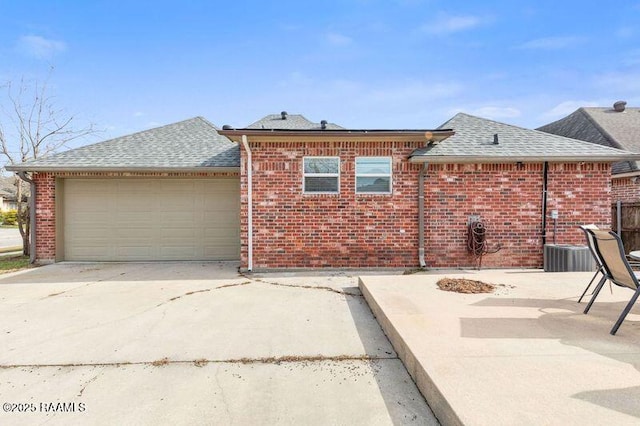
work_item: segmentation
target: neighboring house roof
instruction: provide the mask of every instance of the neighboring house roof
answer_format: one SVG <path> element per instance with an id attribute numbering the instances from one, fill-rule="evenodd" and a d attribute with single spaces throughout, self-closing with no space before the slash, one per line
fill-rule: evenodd
<path id="1" fill-rule="evenodd" d="M 314 123 L 303 116 L 298 114 L 289 114 L 283 111 L 282 113 L 268 115 L 246 127 L 249 129 L 273 129 L 308 130 L 321 130 L 323 121 L 325 124 L 325 129 L 333 130 L 344 129 L 343 127 L 333 123 L 329 123 L 324 120 L 319 123 Z"/>
<path id="2" fill-rule="evenodd" d="M 76 170 L 89 171 L 170 171 L 174 170 L 185 171 L 201 171 L 205 169 L 238 169 L 240 164 L 239 146 L 225 137 L 218 134 L 218 129 L 208 121 L 200 116 L 187 120 L 82 147 L 13 166 L 7 166 L 6 169 L 12 171 L 72 171 Z"/>
<path id="3" fill-rule="evenodd" d="M 565 137 L 523 128 L 465 114 L 460 112 L 440 127 L 451 128 L 455 131 L 454 135 L 437 144 L 432 144 L 414 151 L 410 157 L 413 162 L 447 163 L 452 162 L 480 163 L 503 162 L 536 162 L 540 161 L 561 162 L 596 161 L 613 162 L 628 158 L 640 159 L 640 154 L 598 145 Z"/>
<path id="4" fill-rule="evenodd" d="M 541 131 L 582 140 L 595 144 L 628 150 L 634 152 L 640 152 L 640 108 L 624 108 L 624 111 L 618 112 L 611 108 L 593 107 L 583 107 L 564 118 L 538 128 Z M 612 170 L 613 174 L 627 173 L 640 170 L 639 165 L 634 161 L 623 161 L 613 165 Z"/>
<path id="5" fill-rule="evenodd" d="M 0 196 L 6 201 L 11 201 L 15 202 L 17 199 L 17 194 L 16 179 L 20 179 L 15 176 L 4 176 L 0 177 Z M 25 201 L 29 195 L 30 189 L 29 185 L 22 181 L 22 192 L 23 190 L 22 197 Z"/>
<path id="6" fill-rule="evenodd" d="M 16 189 L 15 182 L 16 176 L 7 176 L 5 177 L 0 177 L 0 195 L 6 200 L 16 200 Z"/>

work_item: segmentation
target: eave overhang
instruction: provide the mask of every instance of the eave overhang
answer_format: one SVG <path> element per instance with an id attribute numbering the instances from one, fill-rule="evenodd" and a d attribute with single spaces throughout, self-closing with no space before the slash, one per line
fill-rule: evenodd
<path id="1" fill-rule="evenodd" d="M 627 172 L 623 173 L 612 174 L 612 178 L 625 178 L 636 177 L 640 176 L 640 170 L 636 170 L 636 171 Z"/>
<path id="2" fill-rule="evenodd" d="M 241 142 L 242 136 L 246 136 L 249 142 L 280 142 L 284 141 L 307 142 L 332 142 L 341 141 L 374 142 L 390 141 L 409 142 L 437 143 L 453 135 L 454 131 L 450 129 L 432 130 L 344 130 L 298 130 L 276 129 L 225 129 L 217 130 L 219 134 L 225 136 L 235 142 Z"/>
<path id="3" fill-rule="evenodd" d="M 467 163 L 498 164 L 501 163 L 538 163 L 542 162 L 565 163 L 578 163 L 582 162 L 597 163 L 612 163 L 627 160 L 640 160 L 640 154 L 632 154 L 628 155 L 556 155 L 510 156 L 477 156 L 471 155 L 467 156 L 463 155 L 409 155 L 409 162 L 414 163 L 448 164 Z"/>

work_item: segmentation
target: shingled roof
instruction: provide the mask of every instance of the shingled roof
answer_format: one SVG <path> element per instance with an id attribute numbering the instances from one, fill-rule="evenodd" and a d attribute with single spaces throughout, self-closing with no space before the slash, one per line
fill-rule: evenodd
<path id="1" fill-rule="evenodd" d="M 628 150 L 634 152 L 640 152 L 640 108 L 626 108 L 621 113 L 610 108 L 594 107 L 583 107 L 564 118 L 538 128 L 538 130 L 553 134 L 579 139 L 595 144 Z M 639 164 L 634 161 L 623 161 L 613 164 L 612 169 L 613 174 L 627 173 L 640 170 Z"/>
<path id="2" fill-rule="evenodd" d="M 598 145 L 565 137 L 519 127 L 460 113 L 445 123 L 439 128 L 451 128 L 455 131 L 454 135 L 437 144 L 432 144 L 414 151 L 410 157 L 412 162 L 448 163 L 452 162 L 461 163 L 528 162 L 537 162 L 541 161 L 560 162 L 596 161 L 613 162 L 628 158 L 640 159 L 640 154 Z"/>
<path id="3" fill-rule="evenodd" d="M 238 169 L 240 164 L 239 146 L 227 138 L 218 134 L 216 126 L 200 116 L 187 120 L 82 147 L 6 168 L 11 171 L 72 171 L 76 170 L 89 171 L 193 171 Z"/>
<path id="4" fill-rule="evenodd" d="M 321 130 L 322 126 L 321 123 L 314 123 L 302 115 L 296 114 L 288 114 L 285 112 L 278 114 L 270 114 L 255 122 L 246 127 L 249 129 L 267 129 L 290 130 Z M 336 124 L 326 122 L 326 129 L 331 130 L 340 130 L 344 128 Z"/>

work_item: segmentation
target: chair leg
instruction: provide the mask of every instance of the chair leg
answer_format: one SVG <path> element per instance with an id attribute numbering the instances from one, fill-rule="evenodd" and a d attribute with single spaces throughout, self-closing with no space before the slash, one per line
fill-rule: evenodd
<path id="1" fill-rule="evenodd" d="M 584 314 L 587 314 L 598 295 L 603 286 L 607 280 L 607 279 L 604 275 L 598 283 L 594 291 L 593 295 L 591 299 L 587 305 L 584 311 Z"/>
<path id="2" fill-rule="evenodd" d="M 581 303 L 582 300 L 593 283 L 598 274 L 602 272 L 602 268 L 599 268 L 595 273 L 588 285 L 585 289 L 581 296 L 577 302 L 577 303 Z"/>
<path id="3" fill-rule="evenodd" d="M 640 295 L 640 288 L 638 288 L 629 302 L 618 319 L 614 326 L 610 332 L 611 335 L 615 335 L 618 329 L 626 317 Z"/>

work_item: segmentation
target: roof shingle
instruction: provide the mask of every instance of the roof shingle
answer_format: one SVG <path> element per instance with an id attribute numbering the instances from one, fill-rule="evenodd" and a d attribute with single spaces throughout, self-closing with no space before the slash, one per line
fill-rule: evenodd
<path id="1" fill-rule="evenodd" d="M 36 171 L 85 169 L 108 170 L 174 170 L 220 168 L 238 168 L 240 164 L 239 146 L 227 138 L 218 134 L 216 127 L 204 118 L 196 117 L 187 120 L 78 148 L 14 166 L 8 166 L 6 170 L 17 171 Z"/>
<path id="2" fill-rule="evenodd" d="M 617 112 L 610 108 L 594 107 L 582 107 L 566 117 L 538 128 L 541 131 L 582 140 L 595 144 L 628 150 L 634 152 L 640 152 L 640 108 L 627 108 L 622 112 Z M 640 170 L 639 164 L 634 161 L 623 161 L 612 165 L 613 174 L 625 173 Z"/>
<path id="3" fill-rule="evenodd" d="M 267 129 L 290 130 L 321 130 L 321 123 L 314 123 L 303 116 L 298 114 L 285 114 L 286 119 L 282 119 L 282 114 L 270 114 L 255 122 L 246 127 L 249 129 Z M 345 128 L 333 123 L 326 123 L 326 129 L 331 130 L 339 130 Z"/>
<path id="4" fill-rule="evenodd" d="M 621 150 L 533 130 L 523 128 L 465 114 L 459 113 L 439 128 L 451 128 L 455 131 L 454 135 L 437 144 L 433 144 L 412 152 L 413 161 L 420 160 L 436 162 L 462 161 L 467 162 L 522 161 L 614 161 L 631 157 L 640 158 L 640 155 Z M 497 135 L 497 144 L 494 143 L 494 135 Z"/>

